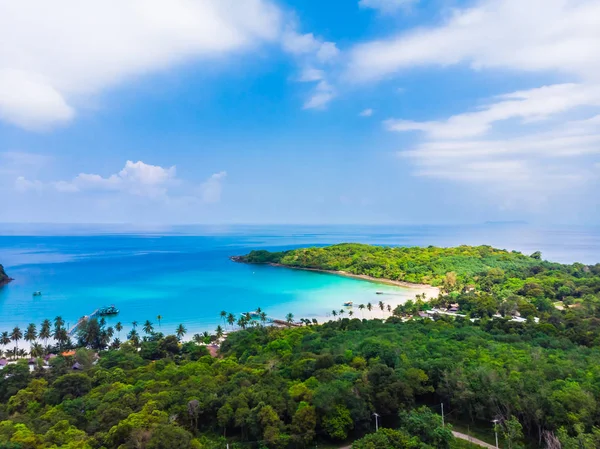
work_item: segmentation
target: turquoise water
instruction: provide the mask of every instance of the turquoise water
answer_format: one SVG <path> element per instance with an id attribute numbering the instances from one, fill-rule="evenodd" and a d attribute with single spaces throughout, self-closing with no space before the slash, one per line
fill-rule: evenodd
<path id="1" fill-rule="evenodd" d="M 414 295 L 414 291 L 331 275 L 263 266 L 250 266 L 231 262 L 228 256 L 246 253 L 253 248 L 281 249 L 314 244 L 326 244 L 348 241 L 382 244 L 419 245 L 493 244 L 500 247 L 531 252 L 541 249 L 545 257 L 564 262 L 579 261 L 590 263 L 599 261 L 600 233 L 596 228 L 566 228 L 540 229 L 528 226 L 428 227 L 405 226 L 391 227 L 238 227 L 169 228 L 137 230 L 111 227 L 12 227 L 3 224 L 0 231 L 0 261 L 15 281 L 0 290 L 0 331 L 31 322 L 38 324 L 44 319 L 60 315 L 70 324 L 101 306 L 115 304 L 120 310 L 118 317 L 108 319 L 109 323 L 122 322 L 127 329 L 133 320 L 142 323 L 148 319 L 158 327 L 156 315 L 163 315 L 161 329 L 171 333 L 180 322 L 191 332 L 213 330 L 220 322 L 219 313 L 222 309 L 237 314 L 261 307 L 272 317 L 282 318 L 290 311 L 297 318 L 323 317 L 333 309 L 340 310 L 344 301 L 358 303 L 376 302 L 381 298 L 374 294 L 380 290 L 407 297 Z M 43 291 L 42 297 L 32 297 L 32 291 Z"/>

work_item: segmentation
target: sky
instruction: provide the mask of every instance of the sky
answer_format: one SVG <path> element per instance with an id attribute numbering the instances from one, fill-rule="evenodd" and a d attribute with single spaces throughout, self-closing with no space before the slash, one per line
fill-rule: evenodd
<path id="1" fill-rule="evenodd" d="M 534 223 L 600 224 L 600 0 L 114 0 L 92 1 L 70 0 L 0 0 L 0 223 L 124 223 L 187 224 L 198 223 L 433 224 L 523 220 Z"/>

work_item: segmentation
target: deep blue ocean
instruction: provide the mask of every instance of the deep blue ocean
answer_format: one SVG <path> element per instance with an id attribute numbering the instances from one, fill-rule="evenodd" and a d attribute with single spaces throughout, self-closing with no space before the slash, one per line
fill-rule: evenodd
<path id="1" fill-rule="evenodd" d="M 15 325 L 24 326 L 60 315 L 70 324 L 101 306 L 115 304 L 120 310 L 119 316 L 109 319 L 109 324 L 121 321 L 127 330 L 135 320 L 141 324 L 148 319 L 158 328 L 157 315 L 162 315 L 161 331 L 171 332 L 182 322 L 190 333 L 214 329 L 220 322 L 219 313 L 222 309 L 237 314 L 261 307 L 272 317 L 282 318 L 290 311 L 298 318 L 324 317 L 332 309 L 339 310 L 344 301 L 376 302 L 375 291 L 382 290 L 396 294 L 415 294 L 398 288 L 331 275 L 269 267 L 249 266 L 231 262 L 228 257 L 261 248 L 275 250 L 311 245 L 321 245 L 344 242 L 359 242 L 389 245 L 432 245 L 487 244 L 528 254 L 540 249 L 545 259 L 562 262 L 596 263 L 600 261 L 600 227 L 540 227 L 516 224 L 489 224 L 474 226 L 226 226 L 131 228 L 123 226 L 0 225 L 0 262 L 15 281 L 0 290 L 0 331 L 9 330 Z M 43 296 L 33 297 L 33 291 L 41 291 Z"/>

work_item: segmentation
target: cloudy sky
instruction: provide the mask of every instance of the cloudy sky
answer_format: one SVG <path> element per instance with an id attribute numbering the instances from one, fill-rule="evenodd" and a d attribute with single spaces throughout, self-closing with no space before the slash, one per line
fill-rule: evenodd
<path id="1" fill-rule="evenodd" d="M 0 0 L 0 222 L 125 223 L 462 223 L 523 219 L 535 223 L 600 223 L 600 0 L 257 0 L 19 0 Z"/>

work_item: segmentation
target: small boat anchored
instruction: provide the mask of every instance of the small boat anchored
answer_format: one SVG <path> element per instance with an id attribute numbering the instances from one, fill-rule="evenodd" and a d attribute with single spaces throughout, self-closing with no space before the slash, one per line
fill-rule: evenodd
<path id="1" fill-rule="evenodd" d="M 353 306 L 353 302 L 351 301 L 347 302 L 344 302 L 343 305 L 347 307 L 351 307 Z"/>
<path id="2" fill-rule="evenodd" d="M 42 292 L 40 291 L 35 291 L 34 293 L 33 291 L 33 296 L 42 296 Z"/>
<path id="3" fill-rule="evenodd" d="M 111 306 L 99 308 L 97 312 L 98 315 L 100 316 L 115 315 L 119 313 L 119 310 L 113 305 L 111 305 Z"/>

